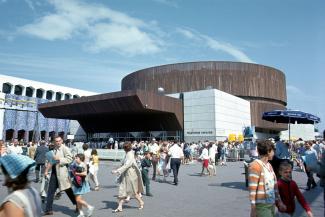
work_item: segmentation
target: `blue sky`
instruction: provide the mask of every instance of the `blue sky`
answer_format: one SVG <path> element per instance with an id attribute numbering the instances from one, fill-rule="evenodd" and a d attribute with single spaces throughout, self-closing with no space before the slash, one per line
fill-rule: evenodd
<path id="1" fill-rule="evenodd" d="M 266 1 L 254 0 L 106 0 L 0 0 L 0 73 L 24 78 L 63 85 L 102 93 L 120 90 L 121 79 L 131 72 L 151 66 L 180 62 L 207 60 L 252 62 L 274 67 L 284 72 L 286 76 L 288 101 L 288 108 L 302 110 L 320 116 L 324 123 L 317 125 L 321 130 L 325 129 L 325 78 L 325 1 L 279 0 Z"/>

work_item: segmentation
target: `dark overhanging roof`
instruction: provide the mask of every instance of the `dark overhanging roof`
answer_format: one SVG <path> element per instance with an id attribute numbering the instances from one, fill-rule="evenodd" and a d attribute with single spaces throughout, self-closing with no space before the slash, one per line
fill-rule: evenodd
<path id="1" fill-rule="evenodd" d="M 178 99 L 141 90 L 130 90 L 83 97 L 74 99 L 41 104 L 38 107 L 39 111 L 47 118 L 53 118 L 78 120 L 85 131 L 90 133 L 101 132 L 129 132 L 152 131 L 174 131 L 183 129 L 183 102 Z"/>

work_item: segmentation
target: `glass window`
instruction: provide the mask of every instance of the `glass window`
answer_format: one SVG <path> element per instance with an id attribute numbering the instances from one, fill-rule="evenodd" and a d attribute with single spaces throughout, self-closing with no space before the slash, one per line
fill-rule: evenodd
<path id="1" fill-rule="evenodd" d="M 69 94 L 65 94 L 64 99 L 67 100 L 71 98 L 71 95 Z"/>
<path id="2" fill-rule="evenodd" d="M 12 85 L 8 84 L 9 83 L 4 83 L 2 88 L 2 92 L 8 94 L 12 93 L 11 92 Z"/>
<path id="3" fill-rule="evenodd" d="M 33 96 L 34 90 L 33 88 L 29 87 L 27 87 L 26 90 L 26 96 L 31 97 Z"/>
<path id="4" fill-rule="evenodd" d="M 51 100 L 53 99 L 53 92 L 51 91 L 47 91 L 46 94 L 46 99 Z"/>
<path id="5" fill-rule="evenodd" d="M 22 95 L 23 88 L 21 87 L 23 86 L 16 85 L 14 90 L 14 94 L 17 95 Z"/>
<path id="6" fill-rule="evenodd" d="M 62 99 L 62 93 L 57 92 L 56 95 L 56 100 L 59 101 Z"/>
<path id="7" fill-rule="evenodd" d="M 39 98 L 43 98 L 44 91 L 41 89 L 37 89 L 36 93 L 36 97 Z"/>

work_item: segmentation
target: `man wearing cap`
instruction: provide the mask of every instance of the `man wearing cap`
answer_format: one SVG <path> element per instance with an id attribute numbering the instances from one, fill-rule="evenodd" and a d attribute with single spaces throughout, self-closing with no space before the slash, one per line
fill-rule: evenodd
<path id="1" fill-rule="evenodd" d="M 9 194 L 0 205 L 0 216 L 13 217 L 21 216 L 28 217 L 41 217 L 41 199 L 37 190 L 29 185 L 28 174 L 31 168 L 35 166 L 35 161 L 26 156 L 13 154 L 8 154 L 0 158 L 0 162 L 1 168 L 5 177 L 4 186 L 7 186 Z"/>
<path id="2" fill-rule="evenodd" d="M 71 188 L 71 183 L 69 177 L 68 170 L 67 166 L 73 161 L 72 155 L 68 147 L 65 146 L 61 137 L 57 136 L 55 139 L 55 148 L 50 152 L 53 152 L 53 159 L 52 163 L 50 162 L 52 166 L 52 170 L 50 178 L 48 190 L 46 207 L 44 215 L 53 215 L 52 209 L 54 196 L 57 188 L 61 191 L 65 191 L 72 203 L 76 205 L 75 197 Z M 45 177 L 49 176 L 47 175 L 48 171 L 46 169 L 45 173 Z"/>

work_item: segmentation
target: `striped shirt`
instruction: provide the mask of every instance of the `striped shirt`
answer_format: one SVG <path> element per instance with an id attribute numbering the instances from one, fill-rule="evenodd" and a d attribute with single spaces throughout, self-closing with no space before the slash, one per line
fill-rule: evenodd
<path id="1" fill-rule="evenodd" d="M 265 164 L 260 160 L 255 160 L 250 164 L 248 178 L 250 198 L 251 204 L 263 203 L 272 204 L 279 198 L 276 181 L 276 177 L 273 171 L 272 167 L 269 163 Z"/>

